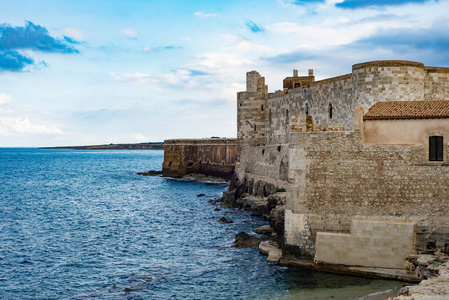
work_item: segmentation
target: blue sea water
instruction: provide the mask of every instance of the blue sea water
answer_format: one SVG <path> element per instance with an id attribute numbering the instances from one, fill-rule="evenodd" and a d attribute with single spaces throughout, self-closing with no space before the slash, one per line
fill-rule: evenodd
<path id="1" fill-rule="evenodd" d="M 161 169 L 164 151 L 88 150 L 57 150 L 0 148 L 0 299 L 315 299 L 356 299 L 370 293 L 400 286 L 399 282 L 367 279 L 348 276 L 333 275 L 286 267 L 266 262 L 266 257 L 258 253 L 258 249 L 239 249 L 231 247 L 235 236 L 240 231 L 250 232 L 254 228 L 267 223 L 262 216 L 253 216 L 250 212 L 231 208 L 222 208 L 218 212 L 209 201 L 220 197 L 227 185 L 177 180 L 162 177 L 140 176 L 136 172 Z M 222 224 L 217 221 L 222 215 L 231 220 L 232 224 Z M 203 192 L 205 197 L 196 197 Z"/>

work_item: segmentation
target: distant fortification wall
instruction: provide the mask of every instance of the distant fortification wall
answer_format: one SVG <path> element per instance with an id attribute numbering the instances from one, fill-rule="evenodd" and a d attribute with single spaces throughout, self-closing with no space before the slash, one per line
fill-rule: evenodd
<path id="1" fill-rule="evenodd" d="M 211 139 L 173 139 L 164 141 L 164 159 L 162 172 L 164 176 L 177 177 L 181 177 L 185 175 L 194 173 L 198 174 L 202 174 L 230 179 L 234 171 L 237 157 L 237 139 L 213 138 Z"/>

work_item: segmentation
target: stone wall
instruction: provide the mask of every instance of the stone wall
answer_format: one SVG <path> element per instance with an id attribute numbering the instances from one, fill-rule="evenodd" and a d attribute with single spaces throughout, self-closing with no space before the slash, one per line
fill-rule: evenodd
<path id="1" fill-rule="evenodd" d="M 449 166 L 445 163 L 428 162 L 428 145 L 366 145 L 362 143 L 360 131 L 351 132 L 314 132 L 292 134 L 289 150 L 289 183 L 286 209 L 290 211 L 290 220 L 286 217 L 286 228 L 301 228 L 308 232 L 297 232 L 285 243 L 302 248 L 302 255 L 314 257 L 316 233 L 321 231 L 338 232 L 349 232 L 350 222 L 353 217 L 409 221 L 418 223 L 417 250 L 422 251 L 442 250 L 449 235 L 449 186 L 445 183 L 449 182 Z M 447 161 L 448 151 L 445 147 L 445 160 Z"/>
<path id="2" fill-rule="evenodd" d="M 237 158 L 237 139 L 226 139 L 222 138 L 218 139 L 212 139 L 177 139 L 164 141 L 164 159 L 162 172 L 164 176 L 177 177 L 181 177 L 185 175 L 194 173 L 202 174 L 230 179 L 233 175 Z"/>
<path id="3" fill-rule="evenodd" d="M 339 233 L 319 232 L 317 235 L 315 261 L 319 263 L 342 264 L 352 266 L 358 266 L 384 268 L 392 268 L 403 269 L 407 255 L 415 253 L 416 223 L 410 222 L 381 220 L 359 219 L 353 219 L 351 222 L 350 234 Z"/>
<path id="4" fill-rule="evenodd" d="M 249 189 L 250 194 L 254 194 L 253 190 L 258 190 L 251 187 L 258 185 L 258 182 L 271 185 L 278 188 L 286 188 L 287 185 L 289 164 L 288 159 L 288 145 L 284 144 L 278 144 L 280 145 L 260 146 L 245 146 L 241 149 L 240 156 L 240 160 L 237 165 L 236 172 L 236 176 L 240 182 L 245 182 Z"/>

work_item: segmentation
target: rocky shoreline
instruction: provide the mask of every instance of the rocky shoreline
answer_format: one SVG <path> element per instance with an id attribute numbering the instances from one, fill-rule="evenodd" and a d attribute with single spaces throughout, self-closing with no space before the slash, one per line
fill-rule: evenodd
<path id="1" fill-rule="evenodd" d="M 363 299 L 370 300 L 378 300 L 382 299 L 395 300 L 408 300 L 449 299 L 449 257 L 442 255 L 414 254 L 407 257 L 404 270 L 355 267 L 336 265 L 317 264 L 310 260 L 302 260 L 292 257 L 282 257 L 285 206 L 287 194 L 284 189 L 262 182 L 255 184 L 253 189 L 249 190 L 247 184 L 238 182 L 234 177 L 230 183 L 228 191 L 223 192 L 223 198 L 208 201 L 212 204 L 218 206 L 239 208 L 251 211 L 255 215 L 264 215 L 267 219 L 269 224 L 253 229 L 254 233 L 263 236 L 259 237 L 241 231 L 235 236 L 234 247 L 251 248 L 258 248 L 260 253 L 267 255 L 267 261 L 279 263 L 284 265 L 305 268 L 325 272 L 375 278 L 392 279 L 413 283 L 420 283 L 417 285 L 404 286 L 401 290 L 386 291 L 375 295 L 368 295 Z M 223 179 L 197 174 L 185 175 L 181 180 L 191 180 L 203 182 L 229 182 Z M 218 221 L 224 223 L 233 223 L 224 217 Z M 149 173 L 140 175 L 162 176 L 154 172 Z M 221 210 L 217 206 L 215 210 Z M 198 197 L 204 196 L 201 193 Z"/>

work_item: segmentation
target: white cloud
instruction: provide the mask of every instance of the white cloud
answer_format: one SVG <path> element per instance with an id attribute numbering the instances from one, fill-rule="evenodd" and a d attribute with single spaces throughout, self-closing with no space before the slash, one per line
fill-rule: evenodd
<path id="1" fill-rule="evenodd" d="M 154 48 L 148 47 L 144 47 L 143 52 L 148 53 L 149 52 L 153 52 L 154 50 Z"/>
<path id="2" fill-rule="evenodd" d="M 120 33 L 132 39 L 136 37 L 137 34 L 135 30 L 130 28 L 125 28 L 127 29 L 122 29 L 121 28 Z"/>
<path id="3" fill-rule="evenodd" d="M 145 136 L 140 133 L 134 133 L 132 136 L 135 142 L 147 142 L 151 140 L 149 138 Z"/>
<path id="4" fill-rule="evenodd" d="M 0 105 L 2 105 L 10 102 L 11 100 L 11 99 L 10 95 L 2 93 L 0 93 Z"/>
<path id="5" fill-rule="evenodd" d="M 79 28 L 66 27 L 65 29 L 64 27 L 62 31 L 64 35 L 74 39 L 76 40 L 80 40 L 84 39 L 85 36 L 82 30 L 78 29 Z"/>
<path id="6" fill-rule="evenodd" d="M 23 134 L 28 135 L 61 135 L 65 133 L 55 126 L 48 126 L 43 124 L 39 124 L 33 123 L 27 118 L 19 117 L 0 117 L 0 125 L 1 123 L 0 131 L 5 135 Z"/>
<path id="7" fill-rule="evenodd" d="M 148 79 L 149 79 L 150 75 L 148 74 L 143 73 L 139 72 L 133 73 L 124 73 L 120 75 L 116 75 L 115 72 L 110 72 L 109 75 L 116 80 L 121 81 L 142 81 Z"/>
<path id="8" fill-rule="evenodd" d="M 247 41 L 242 41 L 235 45 L 230 47 L 224 47 L 225 52 L 226 51 L 230 51 L 242 53 L 249 52 L 264 52 L 270 50 L 270 48 L 266 46 L 257 44 Z"/>
<path id="9" fill-rule="evenodd" d="M 220 15 L 217 13 L 210 13 L 200 12 L 196 12 L 193 14 L 197 17 L 202 18 L 217 17 Z"/>

